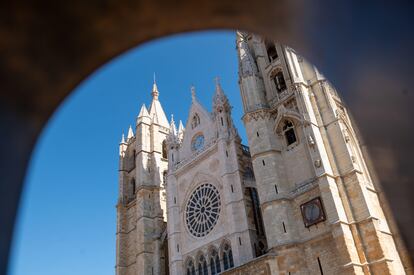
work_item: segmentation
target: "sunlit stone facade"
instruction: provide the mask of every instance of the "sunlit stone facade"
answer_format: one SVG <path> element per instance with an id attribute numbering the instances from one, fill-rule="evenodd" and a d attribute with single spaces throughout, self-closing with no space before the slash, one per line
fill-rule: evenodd
<path id="1" fill-rule="evenodd" d="M 192 89 L 192 103 L 185 127 L 180 121 L 177 129 L 174 119 L 168 122 L 158 99 L 159 94 L 155 82 L 152 93 L 153 100 L 149 109 L 143 106 L 138 116 L 135 132 L 131 129 L 120 145 L 119 199 L 117 206 L 117 253 L 116 274 L 121 275 L 152 274 L 358 274 L 412 274 L 406 263 L 407 254 L 402 246 L 378 184 L 371 174 L 355 128 L 345 106 L 334 88 L 317 69 L 290 48 L 248 33 L 237 32 L 237 52 L 239 60 L 239 82 L 244 111 L 243 121 L 247 132 L 248 146 L 242 145 L 231 116 L 231 106 L 218 80 L 212 98 L 212 111 L 208 112 L 197 100 L 195 89 Z"/>

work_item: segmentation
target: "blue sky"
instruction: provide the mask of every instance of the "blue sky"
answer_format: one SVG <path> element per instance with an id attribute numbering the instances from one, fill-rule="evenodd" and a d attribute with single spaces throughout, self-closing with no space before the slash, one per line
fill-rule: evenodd
<path id="1" fill-rule="evenodd" d="M 9 275 L 47 275 L 114 274 L 115 257 L 116 210 L 118 175 L 118 147 L 122 132 L 127 132 L 129 125 L 133 125 L 142 103 L 149 105 L 154 71 L 160 93 L 160 100 L 168 117 L 173 114 L 176 121 L 181 120 L 186 121 L 191 100 L 190 86 L 195 84 L 198 100 L 210 111 L 214 87 L 214 77 L 219 76 L 224 90 L 233 106 L 233 118 L 245 143 L 245 132 L 241 123 L 242 109 L 237 80 L 237 57 L 234 32 L 203 32 L 185 34 L 154 41 L 133 49 L 107 63 L 82 82 L 57 110 L 40 137 L 32 157 L 20 206 L 14 239 Z"/>

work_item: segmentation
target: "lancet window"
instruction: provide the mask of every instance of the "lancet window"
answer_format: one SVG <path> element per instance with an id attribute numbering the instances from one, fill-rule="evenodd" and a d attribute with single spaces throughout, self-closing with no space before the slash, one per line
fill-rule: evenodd
<path id="1" fill-rule="evenodd" d="M 162 143 L 162 158 L 166 159 L 168 158 L 167 151 L 167 147 L 165 139 Z"/>
<path id="2" fill-rule="evenodd" d="M 275 44 L 271 41 L 266 41 L 265 43 L 267 55 L 268 55 L 269 62 L 271 62 L 276 59 L 278 58 L 278 56 Z"/>
<path id="3" fill-rule="evenodd" d="M 284 122 L 283 131 L 283 135 L 285 136 L 286 142 L 288 146 L 297 142 L 297 139 L 294 127 L 294 125 L 291 121 L 287 120 Z"/>
<path id="4" fill-rule="evenodd" d="M 226 243 L 224 246 L 223 251 L 223 260 L 224 270 L 226 270 L 230 268 L 234 267 L 233 256 L 232 254 L 232 250 L 229 244 Z"/>
<path id="5" fill-rule="evenodd" d="M 193 129 L 199 125 L 200 123 L 200 118 L 198 114 L 195 114 L 192 119 L 191 125 L 192 129 Z"/>
<path id="6" fill-rule="evenodd" d="M 282 71 L 279 71 L 274 75 L 273 80 L 276 87 L 277 92 L 280 93 L 286 90 L 287 88 L 287 87 Z"/>
<path id="7" fill-rule="evenodd" d="M 187 265 L 186 275 L 196 275 L 194 264 L 192 260 L 190 260 L 192 259 L 188 260 Z"/>
<path id="8" fill-rule="evenodd" d="M 215 249 L 214 249 L 211 254 L 210 259 L 210 266 L 211 274 L 214 275 L 219 274 L 221 271 L 221 269 L 219 255 Z"/>
<path id="9" fill-rule="evenodd" d="M 204 256 L 202 255 L 200 255 L 198 261 L 198 275 L 209 275 L 208 272 L 207 262 Z"/>

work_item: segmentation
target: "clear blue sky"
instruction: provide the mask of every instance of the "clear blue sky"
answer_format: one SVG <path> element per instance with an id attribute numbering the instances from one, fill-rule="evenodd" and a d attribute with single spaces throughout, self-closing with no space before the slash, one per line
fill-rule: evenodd
<path id="1" fill-rule="evenodd" d="M 170 37 L 152 42 L 131 50 L 106 64 L 86 79 L 58 109 L 44 130 L 33 153 L 20 206 L 11 257 L 10 275 L 105 275 L 114 274 L 115 254 L 116 210 L 118 175 L 118 146 L 123 131 L 127 132 L 128 126 L 134 123 L 142 103 L 150 104 L 153 75 L 155 71 L 160 95 L 160 100 L 168 117 L 173 113 L 175 120 L 181 119 L 186 122 L 191 99 L 190 85 L 195 84 L 198 100 L 210 111 L 214 87 L 214 77 L 220 76 L 223 88 L 233 106 L 233 118 L 244 141 L 245 133 L 240 119 L 242 114 L 241 102 L 237 80 L 237 57 L 234 32 L 202 32 Z"/>

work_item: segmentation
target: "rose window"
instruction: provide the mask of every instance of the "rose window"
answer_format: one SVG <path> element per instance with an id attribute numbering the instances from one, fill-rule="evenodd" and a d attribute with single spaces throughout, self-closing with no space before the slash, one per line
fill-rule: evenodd
<path id="1" fill-rule="evenodd" d="M 198 237 L 202 237 L 207 235 L 214 227 L 219 217 L 220 209 L 220 196 L 218 190 L 212 184 L 206 183 L 199 186 L 194 190 L 189 199 L 187 203 L 186 210 L 186 221 L 188 229 L 193 236 Z"/>

